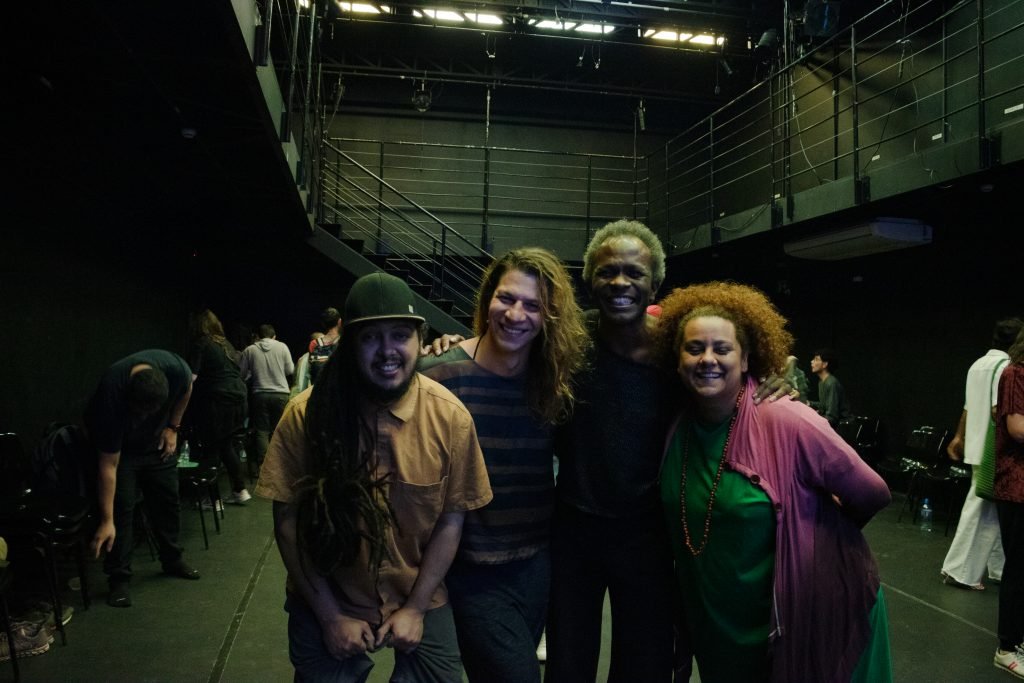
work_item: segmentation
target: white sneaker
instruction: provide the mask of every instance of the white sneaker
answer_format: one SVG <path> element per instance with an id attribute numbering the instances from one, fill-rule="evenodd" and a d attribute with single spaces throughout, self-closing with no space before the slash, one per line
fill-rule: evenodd
<path id="1" fill-rule="evenodd" d="M 1003 652 L 997 649 L 994 658 L 994 665 L 998 668 L 1005 670 L 1018 677 L 1024 678 L 1024 644 L 1016 647 L 1013 652 Z"/>
<path id="2" fill-rule="evenodd" d="M 240 491 L 229 494 L 226 500 L 227 503 L 239 505 L 244 504 L 252 498 L 251 494 L 245 488 Z"/>
<path id="3" fill-rule="evenodd" d="M 219 512 L 223 511 L 223 504 L 222 500 L 217 500 L 215 505 L 208 499 L 204 499 L 201 504 L 203 510 L 213 510 L 214 508 Z"/>
<path id="4" fill-rule="evenodd" d="M 546 638 L 546 634 L 542 633 L 542 636 L 539 643 L 536 653 L 539 662 L 546 662 L 547 657 Z"/>

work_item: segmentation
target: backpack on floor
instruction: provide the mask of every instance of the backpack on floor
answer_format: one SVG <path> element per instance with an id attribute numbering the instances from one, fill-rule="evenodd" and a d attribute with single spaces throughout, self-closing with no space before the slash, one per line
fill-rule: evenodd
<path id="1" fill-rule="evenodd" d="M 31 458 L 33 488 L 41 492 L 71 494 L 91 499 L 96 495 L 97 456 L 82 427 L 72 424 L 54 422 L 49 424 L 44 431 L 44 435 L 33 451 Z"/>

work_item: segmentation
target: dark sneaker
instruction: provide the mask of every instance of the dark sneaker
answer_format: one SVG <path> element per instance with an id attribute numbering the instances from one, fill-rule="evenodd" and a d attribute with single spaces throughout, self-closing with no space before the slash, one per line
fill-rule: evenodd
<path id="1" fill-rule="evenodd" d="M 201 576 L 199 571 L 190 565 L 181 558 L 174 563 L 163 567 L 163 572 L 168 575 L 190 580 L 198 580 Z"/>
<path id="2" fill-rule="evenodd" d="M 30 609 L 22 618 L 27 621 L 38 622 L 44 622 L 50 629 L 55 628 L 56 624 L 54 615 L 55 611 L 51 603 L 42 599 L 29 605 Z M 73 608 L 68 605 L 62 605 L 61 624 L 66 625 L 70 622 L 74 612 Z"/>
<path id="3" fill-rule="evenodd" d="M 53 639 L 51 632 L 44 626 L 32 628 L 23 624 L 16 626 L 12 623 L 12 629 L 14 633 L 14 650 L 17 657 L 27 657 L 41 654 L 47 652 Z M 11 649 L 5 632 L 0 632 L 0 661 L 7 661 L 11 659 Z"/>
<path id="4" fill-rule="evenodd" d="M 112 607 L 123 608 L 130 607 L 132 604 L 130 593 L 126 582 L 119 582 L 115 583 L 111 583 L 107 599 L 107 604 Z"/>

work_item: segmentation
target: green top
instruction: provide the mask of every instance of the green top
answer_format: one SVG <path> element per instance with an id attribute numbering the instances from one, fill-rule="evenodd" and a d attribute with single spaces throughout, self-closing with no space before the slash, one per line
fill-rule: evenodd
<path id="1" fill-rule="evenodd" d="M 709 496 L 723 452 L 730 420 L 708 428 L 696 423 L 681 426 L 673 436 L 662 471 L 661 494 L 676 561 L 676 574 L 681 590 L 691 641 L 701 678 L 705 683 L 768 680 L 770 676 L 769 652 L 769 630 L 775 549 L 775 523 L 772 505 L 766 493 L 737 472 L 724 467 L 713 505 L 708 542 L 703 552 L 695 558 L 686 546 L 680 516 L 680 486 L 684 444 L 689 431 L 690 439 L 687 472 L 687 522 L 692 546 L 697 550 L 701 547 Z"/>

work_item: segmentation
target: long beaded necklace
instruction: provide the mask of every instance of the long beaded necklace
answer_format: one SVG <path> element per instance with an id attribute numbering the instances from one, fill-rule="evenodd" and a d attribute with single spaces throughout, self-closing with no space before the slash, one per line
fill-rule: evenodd
<path id="1" fill-rule="evenodd" d="M 738 416 L 739 408 L 745 392 L 745 385 L 740 391 L 737 398 L 734 412 L 731 418 L 722 454 L 710 492 L 704 522 L 703 535 L 699 547 L 695 549 L 693 545 L 687 520 L 686 507 L 686 488 L 688 455 L 690 440 L 693 430 L 688 428 L 683 450 L 680 487 L 680 517 L 684 534 L 685 544 L 694 558 L 698 556 L 706 549 L 710 533 L 712 509 L 720 482 L 734 429 Z"/>

